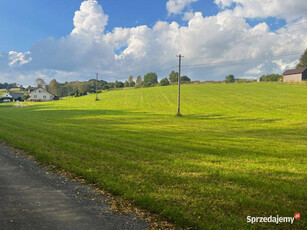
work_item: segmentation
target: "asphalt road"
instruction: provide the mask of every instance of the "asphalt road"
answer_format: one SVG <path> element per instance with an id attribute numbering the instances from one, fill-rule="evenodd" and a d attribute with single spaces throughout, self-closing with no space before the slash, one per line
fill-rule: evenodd
<path id="1" fill-rule="evenodd" d="M 107 197 L 97 192 L 91 187 L 74 181 L 70 181 L 66 178 L 50 172 L 45 168 L 40 167 L 29 158 L 10 149 L 4 146 L 0 145 L 0 230 L 10 229 L 27 230 L 62 229 L 60 230 L 72 229 L 76 230 L 81 229 L 90 230 L 95 229 L 99 229 L 103 230 L 108 229 L 144 229 L 150 225 L 143 220 L 139 219 L 136 214 L 126 215 L 113 214 L 109 206 L 106 201 Z"/>

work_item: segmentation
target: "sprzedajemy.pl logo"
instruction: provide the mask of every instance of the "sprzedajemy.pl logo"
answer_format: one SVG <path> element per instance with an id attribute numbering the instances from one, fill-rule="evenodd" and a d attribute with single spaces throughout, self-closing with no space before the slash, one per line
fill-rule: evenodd
<path id="1" fill-rule="evenodd" d="M 250 224 L 259 223 L 276 223 L 276 225 L 277 225 L 281 223 L 289 223 L 293 224 L 295 219 L 296 220 L 297 220 L 301 218 L 301 214 L 300 213 L 296 213 L 295 212 L 294 217 L 281 217 L 277 215 L 278 216 L 272 216 L 272 215 L 268 217 L 257 217 L 247 216 L 247 223 L 252 223 Z"/>

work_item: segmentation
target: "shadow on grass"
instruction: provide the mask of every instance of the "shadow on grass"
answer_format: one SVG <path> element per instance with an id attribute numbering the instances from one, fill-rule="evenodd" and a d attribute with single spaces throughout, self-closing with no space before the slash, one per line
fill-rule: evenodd
<path id="1" fill-rule="evenodd" d="M 302 128 L 299 130 L 291 130 L 290 128 L 270 127 L 258 129 L 231 129 L 231 122 L 241 122 L 245 124 L 266 124 L 279 121 L 279 119 L 251 119 L 232 117 L 226 117 L 221 114 L 197 115 L 186 115 L 178 120 L 173 114 L 155 114 L 130 110 L 105 110 L 101 109 L 93 110 L 66 110 L 62 108 L 49 110 L 50 107 L 42 105 L 37 105 L 25 108 L 28 113 L 21 113 L 30 117 L 26 119 L 33 119 L 35 118 L 36 122 L 46 123 L 42 126 L 65 127 L 61 131 L 66 132 L 66 136 L 75 136 L 80 139 L 84 134 L 94 133 L 99 138 L 106 138 L 106 134 L 111 142 L 129 142 L 134 143 L 134 146 L 140 146 L 144 149 L 148 148 L 173 155 L 179 153 L 192 153 L 190 157 L 194 157 L 198 154 L 205 155 L 212 155 L 237 158 L 238 157 L 250 159 L 252 156 L 263 157 L 268 156 L 268 151 L 264 146 L 270 144 L 266 139 L 284 144 L 296 138 L 302 139 L 307 132 L 307 128 Z M 194 122 L 208 122 L 215 129 L 204 127 L 200 128 L 194 127 L 193 129 L 189 128 L 189 121 Z M 278 146 L 276 146 L 276 153 L 271 153 L 270 157 L 279 157 L 284 158 L 287 156 L 278 154 Z M 179 126 L 169 126 L 171 120 L 177 124 Z M 216 123 L 217 120 L 226 120 L 222 123 Z M 181 124 L 180 120 L 186 120 L 185 124 Z M 230 125 L 225 130 L 225 122 Z M 275 149 L 271 145 L 270 149 Z"/>
<path id="2" fill-rule="evenodd" d="M 87 109 L 81 109 L 69 108 L 68 106 L 68 109 L 58 108 L 50 109 L 50 107 L 42 105 L 36 105 L 34 106 L 29 106 L 22 109 L 24 109 L 30 112 L 36 112 L 34 113 L 39 114 L 60 115 L 66 117 L 87 116 L 97 116 L 101 115 L 110 116 L 145 116 L 143 115 L 150 116 L 167 116 L 163 114 L 153 114 L 146 112 L 142 112 L 134 110 L 121 110 L 99 109 L 95 109 L 91 110 Z"/>
<path id="3" fill-rule="evenodd" d="M 270 119 L 254 118 L 230 118 L 231 120 L 241 122 L 245 122 L 260 123 L 272 123 L 284 120 L 282 119 Z"/>
<path id="4" fill-rule="evenodd" d="M 14 104 L 4 104 L 0 103 L 0 109 L 3 108 L 11 108 L 16 107 L 16 104 L 12 105 Z"/>
<path id="5" fill-rule="evenodd" d="M 185 118 L 192 120 L 227 120 L 231 122 L 232 121 L 243 122 L 262 123 L 272 123 L 283 120 L 281 119 L 272 119 L 254 118 L 240 118 L 233 116 L 227 116 L 223 114 L 212 114 L 202 115 L 196 114 L 193 114 L 189 115 L 185 115 Z"/>
<path id="6" fill-rule="evenodd" d="M 210 114 L 206 115 L 192 114 L 187 114 L 189 115 L 184 115 L 185 118 L 192 120 L 212 120 L 227 119 L 228 117 L 224 116 L 226 115 L 220 114 Z"/>
<path id="7" fill-rule="evenodd" d="M 224 186 L 232 185 L 229 190 L 232 194 L 237 206 L 241 206 L 245 210 L 254 210 L 259 211 L 256 201 L 259 195 L 262 200 L 271 195 L 269 191 L 280 192 L 280 197 L 286 200 L 294 200 L 295 191 L 299 189 L 302 183 L 298 180 L 288 180 L 294 178 L 295 174 L 288 173 L 287 161 L 279 161 L 281 157 L 289 160 L 289 156 L 279 152 L 271 153 L 274 149 L 278 150 L 278 146 L 267 149 L 265 145 L 269 143 L 261 137 L 270 139 L 277 138 L 276 145 L 280 142 L 285 144 L 289 135 L 289 129 L 276 127 L 253 130 L 235 129 L 221 129 L 222 124 L 216 122 L 222 120 L 249 123 L 261 122 L 265 124 L 279 120 L 272 119 L 243 119 L 232 117 L 226 117 L 221 114 L 201 115 L 186 115 L 183 119 L 193 122 L 207 122 L 215 125 L 216 130 L 204 128 L 189 129 L 189 121 L 181 129 L 181 122 L 175 123 L 179 126 L 168 126 L 170 122 L 169 118 L 177 120 L 172 114 L 154 114 L 129 110 L 66 110 L 62 108 L 50 110 L 48 106 L 36 105 L 36 106 L 24 108 L 24 112 L 16 113 L 9 109 L 0 122 L 10 135 L 19 135 L 24 141 L 24 145 L 32 146 L 33 152 L 40 148 L 51 156 L 55 155 L 54 151 L 58 151 L 68 163 L 76 167 L 75 172 L 94 182 L 104 181 L 90 168 L 100 170 L 106 165 L 104 173 L 110 173 L 101 177 L 108 182 L 108 177 L 117 179 L 115 183 L 111 178 L 108 184 L 114 193 L 124 194 L 127 189 L 144 199 L 148 196 L 153 204 L 142 202 L 143 206 L 159 213 L 162 211 L 159 199 L 171 206 L 178 207 L 178 212 L 174 211 L 173 221 L 177 222 L 193 209 L 188 203 L 194 199 L 198 201 L 196 207 L 202 210 L 205 203 L 202 197 L 212 196 L 214 201 L 225 199 L 226 195 L 220 192 Z M 177 194 L 168 201 L 154 197 L 152 193 L 161 193 L 160 188 L 164 188 L 167 196 L 175 187 L 180 192 L 190 195 L 193 199 L 176 203 Z M 230 214 L 238 209 L 229 206 L 230 211 L 217 204 L 221 213 Z M 282 165 L 273 175 L 270 161 Z M 142 178 L 138 184 L 131 188 L 124 175 L 132 177 L 130 185 Z M 268 213 L 273 203 L 271 200 L 267 206 L 260 208 Z M 301 142 L 288 143 L 289 149 L 296 150 L 292 147 Z M 298 131 L 302 134 L 307 133 L 307 126 Z M 194 172 L 203 173 L 201 177 L 193 176 Z M 283 173 L 288 177 L 279 179 L 278 175 Z M 256 141 L 260 141 L 258 148 L 253 148 Z M 209 187 L 214 188 L 213 192 L 205 192 Z M 254 192 L 258 192 L 255 198 L 249 197 Z M 68 128 L 57 129 L 65 123 Z M 225 163 L 223 168 L 219 167 L 221 161 Z M 138 192 L 140 188 L 144 189 L 144 193 Z M 279 205 L 284 205 L 285 201 L 280 201 Z M 294 131 L 291 135 L 295 137 L 297 133 Z M 191 173 L 186 176 L 181 176 L 185 173 Z M 244 212 L 237 215 L 243 217 Z M 258 162 L 261 156 L 263 162 Z M 201 221 L 205 222 L 205 215 Z M 37 142 L 32 142 L 35 137 Z"/>

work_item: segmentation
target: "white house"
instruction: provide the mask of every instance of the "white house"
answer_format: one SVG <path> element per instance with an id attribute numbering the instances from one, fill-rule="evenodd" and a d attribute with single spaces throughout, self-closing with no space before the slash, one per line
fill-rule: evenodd
<path id="1" fill-rule="evenodd" d="M 30 96 L 29 100 L 34 101 L 52 101 L 54 99 L 54 95 L 51 94 L 44 89 L 42 88 L 33 88 L 29 90 L 29 96 Z"/>
<path id="2" fill-rule="evenodd" d="M 5 102 L 9 102 L 13 100 L 13 98 L 9 93 L 5 93 L 7 94 L 2 95 L 2 101 Z"/>
<path id="3" fill-rule="evenodd" d="M 12 98 L 12 97 L 9 93 L 5 93 L 7 94 L 2 95 L 2 98 Z"/>

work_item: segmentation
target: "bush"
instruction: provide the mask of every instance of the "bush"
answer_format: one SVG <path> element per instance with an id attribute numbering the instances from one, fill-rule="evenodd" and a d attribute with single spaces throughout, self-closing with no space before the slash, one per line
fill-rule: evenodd
<path id="1" fill-rule="evenodd" d="M 183 76 L 179 79 L 183 82 L 191 82 L 191 79 L 190 78 L 186 76 Z"/>
<path id="2" fill-rule="evenodd" d="M 253 79 L 248 79 L 240 78 L 235 80 L 237 81 L 235 82 L 240 83 L 247 83 L 254 82 L 257 80 Z"/>
<path id="3" fill-rule="evenodd" d="M 169 80 L 166 78 L 165 78 L 161 80 L 160 83 L 161 86 L 166 86 L 170 84 Z"/>
<path id="4" fill-rule="evenodd" d="M 283 80 L 283 76 L 278 74 L 269 74 L 267 75 L 263 75 L 260 79 L 261 81 L 272 82 L 282 82 Z"/>
<path id="5" fill-rule="evenodd" d="M 229 75 L 225 77 L 225 82 L 227 83 L 231 83 L 235 82 L 235 78 L 234 75 Z"/>
<path id="6" fill-rule="evenodd" d="M 143 83 L 144 87 L 148 87 L 152 86 L 152 84 L 147 82 L 145 82 Z"/>
<path id="7" fill-rule="evenodd" d="M 147 87 L 158 83 L 158 78 L 156 73 L 152 72 L 151 73 L 147 73 L 144 77 L 144 86 Z"/>
<path id="8" fill-rule="evenodd" d="M 102 86 L 102 90 L 106 90 L 110 88 L 109 86 L 105 84 L 105 85 Z"/>

